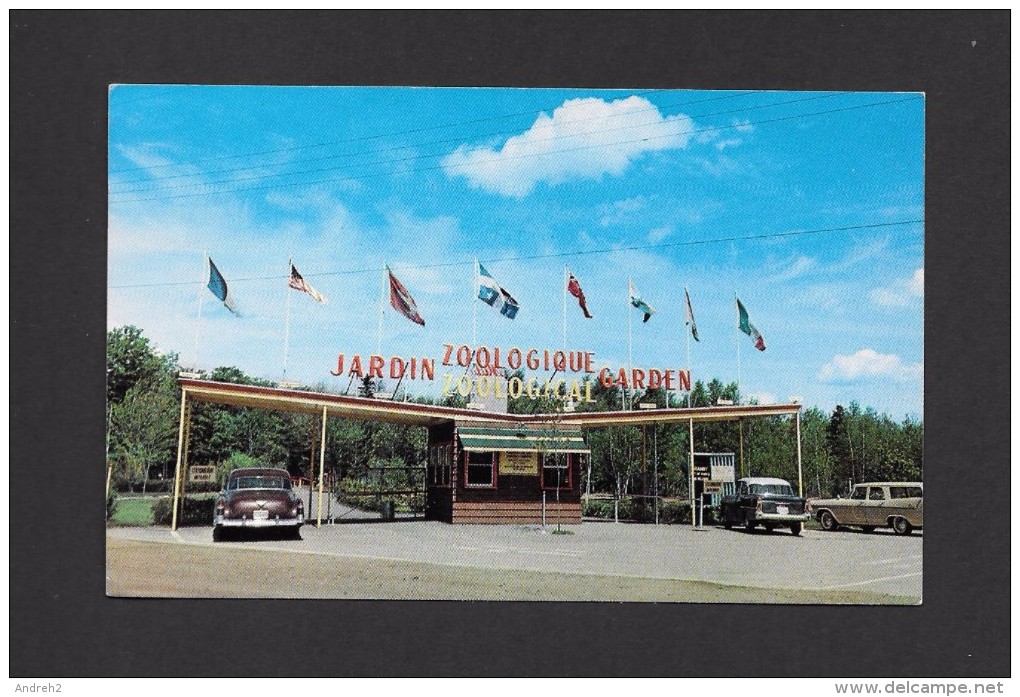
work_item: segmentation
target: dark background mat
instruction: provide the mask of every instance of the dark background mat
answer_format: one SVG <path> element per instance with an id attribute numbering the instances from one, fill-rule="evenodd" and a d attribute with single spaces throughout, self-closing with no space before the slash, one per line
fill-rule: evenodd
<path id="1" fill-rule="evenodd" d="M 1010 674 L 1009 463 L 1009 12 L 491 12 L 479 13 L 417 12 L 10 12 L 11 275 L 10 676 L 212 676 L 497 675 L 546 676 L 1006 676 Z M 925 317 L 925 479 L 927 486 L 923 606 L 888 608 L 555 603 L 159 600 L 109 599 L 104 595 L 104 460 L 107 92 L 109 83 L 404 85 L 923 91 L 927 94 Z M 258 635 L 278 638 L 265 646 L 244 640 Z"/>

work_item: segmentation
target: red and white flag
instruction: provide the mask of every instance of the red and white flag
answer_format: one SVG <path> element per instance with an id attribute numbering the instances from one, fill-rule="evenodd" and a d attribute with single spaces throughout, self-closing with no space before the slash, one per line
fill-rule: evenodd
<path id="1" fill-rule="evenodd" d="M 569 281 L 568 279 L 567 289 L 569 293 L 577 299 L 585 318 L 591 319 L 592 317 L 586 305 L 586 299 L 578 281 L 574 275 L 568 271 Z"/>
<path id="2" fill-rule="evenodd" d="M 422 326 L 425 326 L 425 321 L 421 316 L 417 308 L 415 301 L 408 291 L 387 266 L 387 271 L 389 276 L 390 294 L 390 303 L 393 308 L 408 319 Z"/>
<path id="3" fill-rule="evenodd" d="M 295 266 L 291 263 L 291 271 L 288 284 L 290 288 L 307 293 L 314 299 L 321 303 L 326 303 L 326 299 L 305 280 L 297 270 Z"/>

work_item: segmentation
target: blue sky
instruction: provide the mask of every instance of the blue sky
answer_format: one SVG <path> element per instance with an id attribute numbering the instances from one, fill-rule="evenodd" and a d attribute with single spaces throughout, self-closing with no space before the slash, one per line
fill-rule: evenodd
<path id="1" fill-rule="evenodd" d="M 383 263 L 387 263 L 414 297 L 427 325 L 421 328 L 386 307 L 381 324 L 383 354 L 441 356 L 443 343 L 494 345 L 559 349 L 563 344 L 563 281 L 565 264 L 580 281 L 595 319 L 585 320 L 572 297 L 567 307 L 567 347 L 595 352 L 598 365 L 626 366 L 630 345 L 635 366 L 677 369 L 687 365 L 682 288 L 689 288 L 701 341 L 690 343 L 692 378 L 737 381 L 743 395 L 766 403 L 795 397 L 826 410 L 854 400 L 895 417 L 923 416 L 924 98 L 921 94 L 745 91 L 257 87 L 121 85 L 110 90 L 108 327 L 135 324 L 162 350 L 179 352 L 183 365 L 234 365 L 251 374 L 279 380 L 283 375 L 287 306 L 290 312 L 287 378 L 342 389 L 347 381 L 329 375 L 338 354 L 374 353 L 378 339 Z M 475 258 L 521 303 L 518 318 L 508 321 L 475 299 Z M 242 316 L 232 316 L 205 287 L 205 252 L 225 275 Z M 289 256 L 304 277 L 329 300 L 324 306 L 287 287 Z M 769 347 L 762 353 L 737 328 L 736 293 Z M 657 312 L 646 325 L 627 303 L 628 278 Z M 440 383 L 404 383 L 414 393 L 435 393 Z"/>

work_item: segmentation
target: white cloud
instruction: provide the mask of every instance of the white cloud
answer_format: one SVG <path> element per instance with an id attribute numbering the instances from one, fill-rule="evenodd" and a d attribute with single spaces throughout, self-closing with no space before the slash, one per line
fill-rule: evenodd
<path id="1" fill-rule="evenodd" d="M 783 282 L 795 279 L 814 269 L 817 265 L 816 260 L 802 255 L 798 257 L 777 273 L 769 278 L 769 282 Z"/>
<path id="2" fill-rule="evenodd" d="M 647 238 L 650 243 L 655 244 L 661 242 L 672 234 L 672 230 L 668 227 L 660 227 L 651 230 L 648 234 Z"/>
<path id="3" fill-rule="evenodd" d="M 639 196 L 617 201 L 600 207 L 601 216 L 599 221 L 601 226 L 606 227 L 627 222 L 632 216 L 646 207 L 648 199 L 644 196 Z"/>
<path id="4" fill-rule="evenodd" d="M 822 367 L 818 374 L 818 379 L 823 382 L 840 384 L 888 379 L 898 382 L 905 382 L 918 379 L 923 375 L 923 363 L 905 364 L 896 354 L 881 354 L 870 348 L 864 348 L 851 355 L 837 355 Z"/>
<path id="5" fill-rule="evenodd" d="M 555 185 L 573 179 L 597 179 L 606 174 L 621 175 L 629 164 L 647 152 L 686 148 L 694 129 L 693 121 L 686 115 L 663 116 L 651 103 L 640 97 L 632 97 L 608 102 L 594 98 L 567 100 L 550 115 L 542 112 L 528 130 L 510 138 L 501 146 L 461 146 L 444 158 L 443 165 L 449 177 L 464 176 L 471 186 L 495 193 L 520 198 L 530 193 L 539 182 Z"/>
<path id="6" fill-rule="evenodd" d="M 716 149 L 720 151 L 728 147 L 733 147 L 741 144 L 742 140 L 738 138 L 731 138 L 718 141 L 715 145 Z"/>
<path id="7" fill-rule="evenodd" d="M 924 268 L 917 268 L 909 278 L 896 280 L 889 286 L 873 289 L 870 294 L 872 301 L 880 306 L 889 307 L 906 307 L 919 298 L 923 298 L 924 292 Z"/>

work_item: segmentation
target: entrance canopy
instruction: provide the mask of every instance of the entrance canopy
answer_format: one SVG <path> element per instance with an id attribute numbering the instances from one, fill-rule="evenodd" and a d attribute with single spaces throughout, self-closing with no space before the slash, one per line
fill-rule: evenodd
<path id="1" fill-rule="evenodd" d="M 579 429 L 547 430 L 460 427 L 456 430 L 460 438 L 462 449 L 466 451 L 543 452 L 552 452 L 590 454 Z"/>

